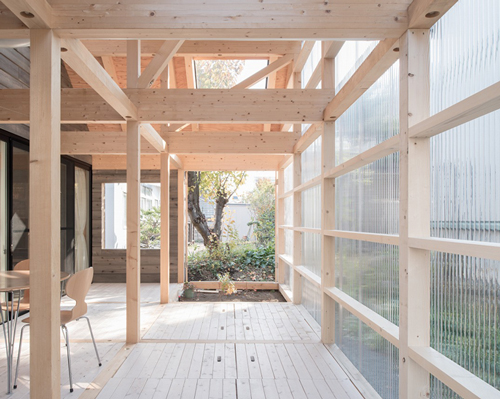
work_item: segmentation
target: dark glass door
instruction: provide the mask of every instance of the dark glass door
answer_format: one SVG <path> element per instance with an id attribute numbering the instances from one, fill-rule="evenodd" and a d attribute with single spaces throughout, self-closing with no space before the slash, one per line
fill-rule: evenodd
<path id="1" fill-rule="evenodd" d="M 12 149 L 12 188 L 10 220 L 11 233 L 10 238 L 11 264 L 13 268 L 18 262 L 29 258 L 29 162 L 29 154 L 28 147 L 19 143 L 13 142 Z"/>

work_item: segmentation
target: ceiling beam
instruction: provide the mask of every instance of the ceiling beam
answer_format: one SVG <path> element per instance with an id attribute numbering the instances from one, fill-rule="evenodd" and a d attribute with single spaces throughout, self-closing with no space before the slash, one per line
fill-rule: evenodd
<path id="1" fill-rule="evenodd" d="M 459 0 L 414 0 L 410 5 L 408 9 L 409 25 L 409 29 L 429 29 Z"/>
<path id="2" fill-rule="evenodd" d="M 232 89 L 241 89 L 248 88 L 256 84 L 270 75 L 291 63 L 293 60 L 294 56 L 293 54 L 289 54 L 282 57 L 271 63 L 262 69 L 241 82 L 232 87 Z"/>
<path id="3" fill-rule="evenodd" d="M 274 55 L 281 55 L 300 52 L 300 42 L 283 40 L 275 41 L 245 41 L 223 40 L 185 40 L 176 53 L 179 56 L 190 55 L 203 58 L 206 57 L 217 58 L 215 57 L 229 56 L 237 58 L 242 56 L 245 57 L 266 58 Z M 88 48 L 90 52 L 96 56 L 105 56 L 126 57 L 126 40 L 86 40 L 82 43 Z M 142 56 L 153 56 L 158 53 L 165 40 L 141 40 L 141 52 Z"/>
<path id="4" fill-rule="evenodd" d="M 283 155 L 270 155 L 240 154 L 236 155 L 226 154 L 221 155 L 215 154 L 203 154 L 201 155 L 181 155 L 179 156 L 183 163 L 184 170 L 189 171 L 261 171 L 265 170 L 274 171 L 278 169 L 278 165 L 283 159 Z"/>
<path id="5" fill-rule="evenodd" d="M 182 39 L 178 41 L 165 41 L 139 78 L 137 85 L 138 88 L 147 88 L 151 87 L 156 80 L 167 66 L 170 61 L 184 42 Z"/>
<path id="6" fill-rule="evenodd" d="M 118 77 L 115 64 L 114 65 L 114 60 L 112 56 L 106 55 L 101 56 L 104 68 L 106 71 L 117 84 L 119 84 Z"/>
<path id="7" fill-rule="evenodd" d="M 114 109 L 124 118 L 137 120 L 137 107 L 131 102 L 127 96 L 113 79 L 79 40 L 73 39 L 66 39 L 62 41 L 62 45 L 67 51 L 61 51 L 61 58 L 83 79 Z"/>
<path id="8" fill-rule="evenodd" d="M 174 168 L 180 169 L 184 169 L 183 163 L 181 159 L 175 154 L 170 154 L 170 158 L 171 162 L 174 166 Z"/>
<path id="9" fill-rule="evenodd" d="M 160 135 L 156 130 L 151 124 L 140 124 L 140 130 L 141 136 L 147 140 L 158 152 L 163 152 L 168 150 L 167 146 L 165 142 Z"/>
<path id="10" fill-rule="evenodd" d="M 52 8 L 46 0 L 2 0 L 3 4 L 30 29 L 44 29 L 51 28 L 53 19 L 52 16 Z"/>
<path id="11" fill-rule="evenodd" d="M 166 137 L 170 152 L 178 154 L 208 154 L 212 153 L 223 154 L 248 154 L 252 153 L 259 154 L 287 154 L 292 153 L 294 145 L 298 140 L 290 132 L 232 132 L 213 132 L 199 131 L 197 132 L 167 132 Z"/>
<path id="12" fill-rule="evenodd" d="M 126 155 L 92 155 L 92 170 L 127 170 L 127 159 Z M 140 164 L 141 170 L 155 170 L 160 169 L 160 154 L 141 154 L 140 160 Z M 175 165 L 171 165 L 171 169 L 176 167 Z"/>
<path id="13" fill-rule="evenodd" d="M 67 131 L 61 131 L 61 154 L 66 155 L 126 155 L 126 144 L 127 136 L 126 132 L 110 132 L 88 131 L 83 132 Z M 143 136 L 141 139 L 141 153 L 146 154 L 156 154 L 160 151 L 152 146 Z"/>
<path id="14" fill-rule="evenodd" d="M 323 118 L 322 111 L 334 96 L 331 90 L 315 89 L 308 90 L 294 89 L 254 90 L 240 89 L 236 90 L 228 89 L 123 89 L 125 93 L 137 108 L 139 121 L 145 123 L 307 123 L 321 122 Z M 61 123 L 109 123 L 123 124 L 123 118 L 92 89 L 72 89 L 62 89 Z M 29 89 L 1 89 L 0 94 L 0 123 L 29 123 Z"/>
<path id="15" fill-rule="evenodd" d="M 386 39 L 377 45 L 366 59 L 328 105 L 324 110 L 324 121 L 332 121 L 338 119 L 360 96 L 389 69 L 399 57 L 398 39 Z"/>

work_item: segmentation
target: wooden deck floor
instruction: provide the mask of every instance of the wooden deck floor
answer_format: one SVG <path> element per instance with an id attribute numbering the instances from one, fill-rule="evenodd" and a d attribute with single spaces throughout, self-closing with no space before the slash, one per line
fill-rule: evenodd
<path id="1" fill-rule="evenodd" d="M 159 288 L 157 284 L 141 284 L 141 325 L 143 341 L 135 346 L 124 346 L 125 310 L 125 284 L 94 284 L 88 297 L 90 317 L 103 363 L 102 368 L 98 367 L 88 331 L 83 321 L 69 324 L 75 392 L 70 394 L 65 349 L 62 345 L 61 376 L 61 398 L 153 398 L 200 399 L 250 398 L 267 399 L 281 398 L 292 399 L 363 398 L 329 351 L 320 342 L 318 325 L 302 307 L 287 303 L 173 303 L 165 306 L 158 303 Z M 29 350 L 29 338 L 23 341 L 19 386 L 11 398 L 29 398 Z M 2 344 L 0 355 L 0 398 L 5 394 L 5 351 Z M 71 306 L 71 301 L 64 298 L 63 306 Z"/>

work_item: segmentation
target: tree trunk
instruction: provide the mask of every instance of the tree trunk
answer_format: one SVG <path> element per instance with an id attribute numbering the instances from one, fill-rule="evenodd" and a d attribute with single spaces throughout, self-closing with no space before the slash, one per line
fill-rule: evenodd
<path id="1" fill-rule="evenodd" d="M 209 227 L 205 216 L 201 210 L 199 200 L 200 202 L 199 182 L 200 176 L 200 172 L 188 172 L 188 213 L 190 217 L 191 221 L 198 232 L 199 232 L 203 239 L 205 247 L 209 248 L 210 244 L 210 238 L 211 232 Z"/>

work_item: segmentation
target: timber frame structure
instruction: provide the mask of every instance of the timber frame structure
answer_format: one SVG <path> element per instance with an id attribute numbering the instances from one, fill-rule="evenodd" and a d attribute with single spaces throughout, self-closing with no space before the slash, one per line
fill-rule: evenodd
<path id="1" fill-rule="evenodd" d="M 30 239 L 31 272 L 36 282 L 31 289 L 31 398 L 60 397 L 59 292 L 59 155 L 93 155 L 93 169 L 127 169 L 127 343 L 140 342 L 140 279 L 139 206 L 141 169 L 160 169 L 162 187 L 169 187 L 169 170 L 178 169 L 179 196 L 185 198 L 185 170 L 273 170 L 277 172 L 277 281 L 286 298 L 300 304 L 303 279 L 315 285 L 322 295 L 322 342 L 335 343 L 335 307 L 338 303 L 399 349 L 399 398 L 413 398 L 429 396 L 431 374 L 463 397 L 497 397 L 497 390 L 430 347 L 430 251 L 439 251 L 500 260 L 500 244 L 432 238 L 429 233 L 429 138 L 500 108 L 499 83 L 430 117 L 429 100 L 429 30 L 458 0 L 329 1 L 301 0 L 220 1 L 212 5 L 207 0 L 92 2 L 85 0 L 2 0 L 0 7 L 0 39 L 30 39 L 31 54 L 31 84 L 29 89 L 0 89 L 0 124 L 30 124 L 30 199 L 31 230 Z M 335 178 L 396 152 L 400 153 L 400 235 L 362 233 L 335 230 Z M 398 327 L 335 287 L 335 237 L 400 246 L 400 308 Z M 400 63 L 400 134 L 339 165 L 335 166 L 335 121 L 399 59 Z M 232 89 L 196 90 L 193 78 L 193 59 L 267 59 L 269 65 Z M 339 92 L 335 93 L 334 61 L 345 40 L 369 40 L 381 40 Z M 301 192 L 316 185 L 321 185 L 321 228 L 301 227 Z M 169 192 L 162 190 L 161 303 L 168 302 Z M 301 265 L 301 232 L 322 236 L 321 277 Z M 302 183 L 300 154 L 321 135 L 322 139 L 322 171 L 318 177 Z M 322 41 L 322 57 L 309 82 L 301 82 L 301 71 L 316 41 Z M 293 256 L 284 255 L 284 231 L 294 232 Z M 293 197 L 293 225 L 285 225 L 284 200 Z M 66 66 L 74 87 L 61 89 L 61 58 Z M 293 164 L 293 189 L 284 191 L 284 169 Z M 89 131 L 61 131 L 60 124 L 88 124 Z M 184 243 L 184 199 L 179 204 L 179 236 Z M 285 267 L 293 270 L 294 282 L 289 291 L 283 287 Z M 264 78 L 269 78 L 266 90 L 247 89 Z M 185 247 L 179 244 L 179 260 L 184 258 Z M 301 124 L 312 125 L 301 135 Z"/>

